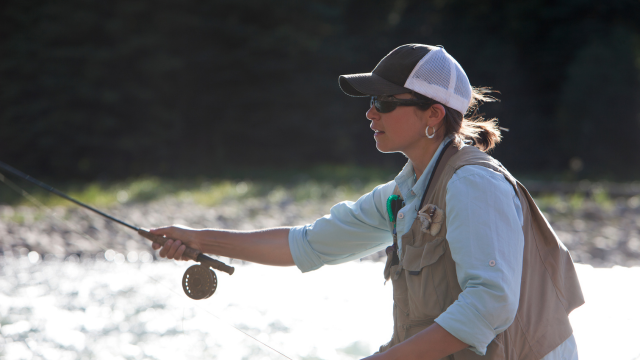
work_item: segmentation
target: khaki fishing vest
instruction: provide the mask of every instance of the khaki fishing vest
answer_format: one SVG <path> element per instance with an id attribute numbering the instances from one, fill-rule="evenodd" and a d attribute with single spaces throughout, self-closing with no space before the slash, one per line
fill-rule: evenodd
<path id="1" fill-rule="evenodd" d="M 479 356 L 468 348 L 443 358 L 449 360 L 477 359 L 516 360 L 539 360 L 570 337 L 572 330 L 567 315 L 584 302 L 583 296 L 570 253 L 557 237 L 526 189 L 496 160 L 471 145 L 460 149 L 450 146 L 443 155 L 436 168 L 422 205 L 432 204 L 443 210 L 446 218 L 446 187 L 456 170 L 467 165 L 480 165 L 502 174 L 514 188 L 522 205 L 524 242 L 524 254 L 519 306 L 513 323 L 503 332 L 497 335 L 489 345 L 485 356 Z M 402 236 L 400 258 L 392 262 L 392 256 L 388 256 L 384 275 L 392 279 L 394 304 L 393 308 L 394 330 L 391 341 L 379 349 L 381 353 L 416 334 L 426 328 L 457 299 L 462 290 L 458 282 L 455 265 L 446 236 L 447 232 L 445 219 L 439 232 L 434 236 L 422 230 L 420 221 L 417 217 L 410 230 Z M 397 185 L 394 194 L 399 195 Z"/>

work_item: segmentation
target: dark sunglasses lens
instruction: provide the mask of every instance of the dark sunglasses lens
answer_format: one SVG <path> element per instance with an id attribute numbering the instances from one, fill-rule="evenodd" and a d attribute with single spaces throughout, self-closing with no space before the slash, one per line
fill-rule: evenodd
<path id="1" fill-rule="evenodd" d="M 397 105 L 395 102 L 391 101 L 383 101 L 375 99 L 373 99 L 372 102 L 378 112 L 383 113 L 387 113 L 391 112 L 396 109 Z"/>

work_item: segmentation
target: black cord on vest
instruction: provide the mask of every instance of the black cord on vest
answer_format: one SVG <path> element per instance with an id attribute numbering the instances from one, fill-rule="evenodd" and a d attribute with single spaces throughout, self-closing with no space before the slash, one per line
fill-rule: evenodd
<path id="1" fill-rule="evenodd" d="M 453 143 L 453 139 L 444 146 L 440 154 L 430 175 L 430 177 L 424 192 L 419 206 L 422 207 L 426 198 L 427 193 L 431 184 L 440 162 L 449 146 Z"/>

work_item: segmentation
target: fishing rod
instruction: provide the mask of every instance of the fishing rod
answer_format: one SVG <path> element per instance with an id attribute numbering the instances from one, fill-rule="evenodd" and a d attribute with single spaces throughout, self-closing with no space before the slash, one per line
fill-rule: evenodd
<path id="1" fill-rule="evenodd" d="M 200 263 L 192 266 L 187 269 L 183 275 L 182 284 L 183 289 L 186 295 L 191 298 L 197 300 L 209 298 L 217 290 L 217 277 L 213 269 L 216 269 L 232 275 L 235 269 L 220 261 L 213 259 L 196 249 L 187 246 L 182 256 Z M 155 243 L 163 246 L 167 240 L 172 240 L 162 235 L 153 234 L 147 229 L 138 227 L 125 222 L 77 200 L 42 182 L 0 161 L 0 168 L 5 170 L 20 178 L 28 181 L 56 195 L 94 212 L 108 219 L 118 223 L 135 231 L 140 235 Z"/>

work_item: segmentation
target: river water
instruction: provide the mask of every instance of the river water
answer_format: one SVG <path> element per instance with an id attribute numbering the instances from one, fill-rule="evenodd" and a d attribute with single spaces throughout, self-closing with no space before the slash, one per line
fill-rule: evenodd
<path id="1" fill-rule="evenodd" d="M 303 275 L 295 268 L 281 268 L 235 262 L 236 270 L 233 276 L 218 272 L 218 289 L 210 299 L 197 301 L 189 299 L 182 293 L 181 278 L 189 263 L 169 261 L 153 261 L 144 252 L 136 256 L 111 253 L 110 259 L 69 257 L 64 261 L 38 258 L 37 254 L 0 257 L 0 358 L 8 360 L 21 359 L 156 359 L 205 358 L 231 360 L 239 359 L 359 359 L 375 351 L 379 345 L 389 340 L 391 333 L 391 286 L 382 284 L 382 262 L 364 261 L 326 267 Z M 599 268 L 578 264 L 577 268 L 587 303 L 571 315 L 581 359 L 639 360 L 640 291 L 637 286 L 640 276 L 640 268 Z"/>

